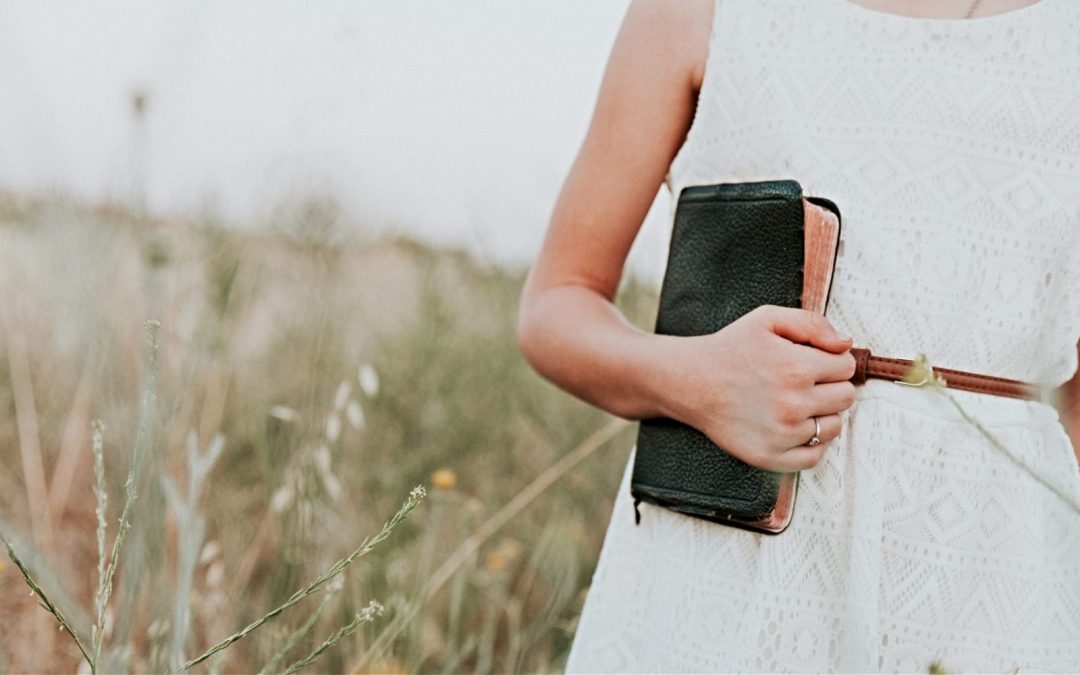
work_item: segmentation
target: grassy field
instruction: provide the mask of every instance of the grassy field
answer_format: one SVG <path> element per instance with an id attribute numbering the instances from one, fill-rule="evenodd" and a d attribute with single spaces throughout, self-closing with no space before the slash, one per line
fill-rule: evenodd
<path id="1" fill-rule="evenodd" d="M 154 222 L 122 208 L 8 195 L 0 197 L 0 516 L 0 529 L 83 638 L 89 641 L 99 576 L 92 423 L 100 418 L 111 547 L 140 423 L 144 431 L 137 495 L 104 625 L 101 670 L 147 672 L 171 669 L 283 602 L 380 529 L 419 483 L 429 494 L 387 540 L 349 567 L 338 579 L 198 667 L 194 672 L 254 672 L 268 664 L 279 670 L 306 655 L 375 599 L 386 609 L 318 658 L 309 670 L 339 672 L 558 672 L 564 662 L 633 436 L 633 426 L 612 430 L 612 418 L 556 389 L 533 373 L 516 350 L 513 319 L 525 270 L 485 266 L 461 251 L 439 250 L 402 238 L 369 237 L 361 224 L 342 222 L 332 203 L 307 202 L 247 229 L 225 228 L 211 219 Z M 0 672 L 73 672 L 82 660 L 74 644 L 38 605 L 7 556 L 0 563 Z M 652 327 L 656 293 L 628 278 L 618 304 L 639 326 Z M 160 321 L 156 350 L 147 347 L 147 319 Z M 270 663 L 303 624 L 310 624 L 290 652 Z M 580 445 L 601 428 L 611 432 L 592 445 Z"/>

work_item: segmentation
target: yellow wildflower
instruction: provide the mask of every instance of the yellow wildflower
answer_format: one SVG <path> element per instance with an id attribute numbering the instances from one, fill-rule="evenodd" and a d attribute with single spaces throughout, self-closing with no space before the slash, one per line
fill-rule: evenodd
<path id="1" fill-rule="evenodd" d="M 456 475 L 453 470 L 444 467 L 437 470 L 432 474 L 431 481 L 433 487 L 442 490 L 452 490 L 456 485 Z"/>

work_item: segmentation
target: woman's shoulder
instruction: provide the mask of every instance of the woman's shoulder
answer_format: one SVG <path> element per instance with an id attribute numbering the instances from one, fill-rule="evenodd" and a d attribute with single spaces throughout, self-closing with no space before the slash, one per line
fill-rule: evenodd
<path id="1" fill-rule="evenodd" d="M 664 45 L 669 56 L 678 61 L 682 69 L 687 72 L 695 90 L 700 88 L 705 67 L 714 19 L 714 10 L 719 0 L 632 0 L 627 11 L 626 20 L 648 26 L 649 30 L 637 34 Z"/>

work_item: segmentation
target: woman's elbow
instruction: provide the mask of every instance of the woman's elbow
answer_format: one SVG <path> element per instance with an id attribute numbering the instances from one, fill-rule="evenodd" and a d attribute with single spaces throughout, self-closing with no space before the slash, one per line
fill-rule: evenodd
<path id="1" fill-rule="evenodd" d="M 527 284 L 519 300 L 515 327 L 517 348 L 524 358 L 533 368 L 538 370 L 541 357 L 541 351 L 539 347 L 539 337 L 537 327 L 539 323 L 537 319 L 537 304 L 535 294 L 530 292 Z"/>

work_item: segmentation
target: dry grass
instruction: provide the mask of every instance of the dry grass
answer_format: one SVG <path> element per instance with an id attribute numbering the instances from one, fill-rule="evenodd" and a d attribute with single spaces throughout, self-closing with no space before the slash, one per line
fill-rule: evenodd
<path id="1" fill-rule="evenodd" d="M 136 504 L 104 629 L 105 670 L 163 671 L 196 654 L 281 604 L 380 528 L 415 484 L 429 485 L 430 496 L 387 542 L 347 570 L 341 590 L 303 602 L 200 666 L 223 672 L 254 672 L 271 661 L 285 644 L 295 644 L 281 668 L 316 651 L 344 625 L 355 624 L 311 666 L 321 671 L 491 672 L 560 670 L 632 438 L 626 427 L 614 427 L 586 454 L 579 445 L 611 419 L 543 382 L 520 358 L 513 337 L 514 312 L 525 270 L 483 266 L 460 251 L 436 250 L 403 238 L 371 238 L 353 224 L 343 229 L 332 205 L 306 204 L 252 230 L 227 230 L 212 221 L 151 222 L 115 207 L 88 207 L 57 197 L 29 199 L 7 195 L 0 199 L 0 456 L 0 531 L 10 536 L 45 590 L 88 642 L 98 584 L 98 544 L 91 420 L 101 418 L 111 547 L 146 379 L 142 323 L 160 319 L 160 369 Z M 5 560 L 0 566 L 0 671 L 69 672 L 79 667 L 79 652 L 29 594 L 16 568 Z M 651 326 L 656 294 L 630 281 L 619 304 L 638 325 Z M 576 446 L 580 463 L 566 461 L 544 474 Z M 383 617 L 365 610 L 374 599 L 386 607 Z"/>

